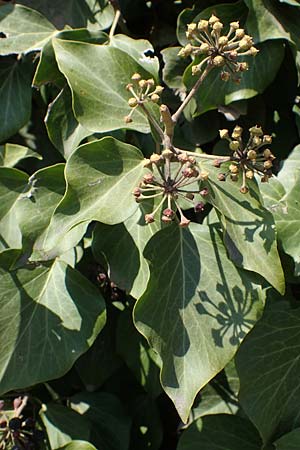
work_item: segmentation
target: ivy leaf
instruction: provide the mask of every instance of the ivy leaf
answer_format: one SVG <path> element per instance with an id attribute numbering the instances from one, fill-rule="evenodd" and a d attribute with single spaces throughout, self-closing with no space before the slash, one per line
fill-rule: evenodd
<path id="1" fill-rule="evenodd" d="M 275 442 L 276 450 L 298 450 L 300 445 L 300 428 L 297 428 L 286 434 L 279 439 Z"/>
<path id="2" fill-rule="evenodd" d="M 129 128 L 146 133 L 150 131 L 147 119 L 138 108 L 135 112 L 133 122 L 125 125 L 124 118 L 131 111 L 127 102 L 131 95 L 126 89 L 133 73 L 138 72 L 145 78 L 151 78 L 152 74 L 148 72 L 130 56 L 117 48 L 110 46 L 95 45 L 57 39 L 52 39 L 59 68 L 65 76 L 72 91 L 73 105 L 76 118 L 86 128 L 94 132 L 103 132 L 123 128 Z"/>
<path id="3" fill-rule="evenodd" d="M 115 396 L 111 394 L 103 392 L 98 393 L 80 393 L 75 395 L 70 399 L 72 409 L 79 413 L 83 419 L 88 420 L 91 424 L 91 432 L 92 442 L 99 448 L 110 450 L 128 450 L 129 444 L 131 421 L 119 399 Z"/>
<path id="4" fill-rule="evenodd" d="M 156 221 L 147 225 L 144 219 L 144 205 L 140 205 L 136 212 L 123 223 L 112 226 L 98 223 L 93 234 L 92 249 L 96 259 L 100 262 L 105 263 L 111 279 L 122 289 L 135 298 L 139 298 L 145 290 L 149 279 L 149 271 L 148 264 L 143 255 L 144 248 L 152 236 L 161 228 L 161 224 Z M 110 242 L 115 242 L 118 244 L 112 246 Z"/>
<path id="5" fill-rule="evenodd" d="M 174 403 L 182 420 L 186 422 L 196 394 L 204 386 L 231 360 L 242 339 L 255 323 L 262 307 L 262 296 L 260 283 L 252 280 L 251 275 L 238 269 L 228 260 L 225 249 L 215 229 L 193 224 L 188 231 L 177 226 L 171 226 L 158 232 L 148 243 L 144 253 L 150 264 L 150 277 L 146 291 L 136 304 L 134 311 L 134 320 L 139 331 L 146 337 L 150 344 L 162 359 L 161 381 L 164 389 Z M 226 274 L 222 268 L 226 263 Z"/>
<path id="6" fill-rule="evenodd" d="M 300 145 L 297 145 L 289 155 L 287 159 L 283 161 L 283 163 L 277 177 L 279 181 L 284 187 L 287 194 L 295 185 L 296 180 L 297 176 L 297 170 L 300 166 Z"/>
<path id="7" fill-rule="evenodd" d="M 236 365 L 240 380 L 240 401 L 246 413 L 258 429 L 265 442 L 271 441 L 277 436 L 289 431 L 300 424 L 300 417 L 298 405 L 300 400 L 299 381 L 300 365 L 299 361 L 300 341 L 300 309 L 289 310 L 281 302 L 279 307 L 273 304 L 273 308 L 268 308 L 263 316 L 241 346 L 236 358 Z M 259 385 L 259 395 L 256 393 Z"/>
<path id="8" fill-rule="evenodd" d="M 6 38 L 0 39 L 0 55 L 6 55 L 14 53 L 26 53 L 35 50 L 40 50 L 46 43 L 56 32 L 55 27 L 42 15 L 38 12 L 34 10 L 21 5 L 16 5 L 8 4 L 0 7 L 0 31 L 6 35 Z"/>
<path id="9" fill-rule="evenodd" d="M 119 34 L 111 37 L 109 41 L 109 45 L 119 49 L 126 53 L 130 56 L 140 65 L 156 79 L 157 79 L 159 70 L 159 62 L 158 58 L 154 54 L 154 49 L 152 45 L 148 40 L 142 39 L 133 39 L 125 35 Z M 147 55 L 150 53 L 151 56 Z"/>
<path id="10" fill-rule="evenodd" d="M 65 233 L 79 223 L 95 220 L 110 224 L 120 223 L 134 213 L 138 206 L 133 199 L 132 191 L 139 182 L 144 171 L 143 157 L 140 151 L 136 148 L 110 137 L 106 137 L 101 140 L 82 145 L 68 159 L 66 166 L 67 191 L 62 201 L 58 206 L 51 220 L 45 244 L 45 250 L 53 248 Z"/>
<path id="11" fill-rule="evenodd" d="M 246 195 L 239 192 L 238 183 L 214 181 L 212 177 L 203 184 L 208 188 L 209 194 L 206 198 L 217 210 L 220 214 L 220 220 L 223 228 L 224 242 L 230 257 L 235 264 L 245 269 L 259 273 L 273 286 L 281 293 L 284 293 L 285 285 L 284 277 L 278 253 L 277 247 L 274 218 L 271 213 L 262 206 L 258 191 L 255 183 L 249 184 L 250 190 Z M 209 172 L 216 173 L 210 165 Z"/>
<path id="12" fill-rule="evenodd" d="M 299 206 L 300 200 L 300 172 L 298 169 L 296 181 L 294 187 L 290 189 L 289 193 L 281 199 L 280 203 L 276 207 L 273 212 L 278 233 L 278 238 L 284 251 L 294 259 L 295 265 L 295 275 L 300 277 L 300 210 Z"/>
<path id="13" fill-rule="evenodd" d="M 201 447 L 201 450 L 257 450 L 261 450 L 261 441 L 257 431 L 251 423 L 251 422 L 238 416 L 220 414 L 205 417 L 196 421 L 186 430 L 182 434 L 179 440 L 177 450 L 197 450 Z"/>
<path id="14" fill-rule="evenodd" d="M 1 320 L 1 340 L 6 344 L 1 348 L 0 360 L 1 394 L 14 389 L 26 388 L 34 384 L 60 377 L 70 369 L 76 359 L 90 347 L 105 323 L 105 303 L 97 288 L 78 272 L 59 260 L 55 260 L 52 265 L 30 266 L 15 270 L 8 271 L 0 254 L 1 274 L 0 300 Z"/>
<path id="15" fill-rule="evenodd" d="M 13 167 L 18 164 L 22 160 L 28 158 L 35 158 L 41 160 L 42 156 L 28 148 L 21 145 L 7 143 L 7 144 L 0 146 L 0 166 L 9 167 Z"/>
<path id="16" fill-rule="evenodd" d="M 60 450 L 98 450 L 93 445 L 88 442 L 80 440 L 76 440 L 72 441 L 65 446 L 64 447 L 60 447 Z"/>
<path id="17" fill-rule="evenodd" d="M 182 47 L 169 47 L 161 51 L 164 63 L 163 72 L 163 79 L 167 86 L 171 88 L 185 90 L 185 87 L 183 82 L 182 75 L 190 61 L 177 55 Z"/>
<path id="18" fill-rule="evenodd" d="M 73 113 L 71 93 L 68 87 L 63 89 L 49 106 L 45 120 L 48 134 L 50 139 L 53 144 L 63 155 L 67 159 L 73 151 L 85 137 L 89 136 L 92 132 L 88 130 L 78 123 Z"/>
<path id="19" fill-rule="evenodd" d="M 214 109 L 222 105 L 227 105 L 235 101 L 251 98 L 263 92 L 266 88 L 274 79 L 282 62 L 284 55 L 284 45 L 279 41 L 270 41 L 257 46 L 260 51 L 256 57 L 246 56 L 239 60 L 249 62 L 250 70 L 244 73 L 239 84 L 230 81 L 225 82 L 220 79 L 220 70 L 212 70 L 205 79 L 195 97 L 197 101 L 197 113 L 200 114 L 209 110 Z M 192 63 L 186 70 L 183 77 L 184 83 L 190 90 L 195 83 L 195 76 L 192 75 Z"/>
<path id="20" fill-rule="evenodd" d="M 0 121 L 1 125 L 0 130 L 0 142 L 5 140 L 14 134 L 29 121 L 31 113 L 31 65 L 26 61 L 19 62 L 14 59 L 1 58 L 0 63 L 0 102 L 1 106 L 0 113 Z M 0 38 L 0 46 L 2 40 Z M 2 7 L 0 7 L 1 12 Z"/>

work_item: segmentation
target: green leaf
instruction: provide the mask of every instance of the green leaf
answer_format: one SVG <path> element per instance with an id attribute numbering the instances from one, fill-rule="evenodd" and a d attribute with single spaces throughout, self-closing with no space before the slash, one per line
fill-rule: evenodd
<path id="1" fill-rule="evenodd" d="M 62 198 L 65 191 L 64 168 L 64 164 L 58 164 L 38 171 L 26 180 L 26 186 L 22 185 L 22 190 L 19 188 L 16 192 L 17 196 L 11 196 L 9 204 L 9 209 L 5 208 L 5 214 L 0 223 L 2 236 L 9 245 L 14 248 L 23 248 L 29 251 L 39 236 L 41 235 L 48 225 L 55 209 Z M 10 185 L 17 182 L 20 178 L 24 179 L 23 175 L 19 172 L 15 170 L 3 169 L 4 178 L 3 181 L 7 180 L 5 185 Z"/>
<path id="2" fill-rule="evenodd" d="M 291 188 L 287 195 L 283 197 L 274 210 L 273 214 L 275 219 L 279 242 L 280 242 L 284 251 L 294 259 L 295 267 L 295 275 L 300 277 L 300 170 L 296 171 L 297 177 L 293 188 Z"/>
<path id="3" fill-rule="evenodd" d="M 286 434 L 279 439 L 275 442 L 276 450 L 298 450 L 300 445 L 300 428 L 297 428 L 292 431 L 291 432 Z"/>
<path id="4" fill-rule="evenodd" d="M 260 51 L 256 57 L 247 56 L 240 59 L 249 63 L 249 71 L 242 74 L 241 81 L 238 85 L 231 81 L 225 82 L 220 79 L 220 71 L 217 69 L 212 70 L 205 79 L 195 97 L 198 105 L 197 112 L 199 114 L 218 107 L 221 105 L 227 105 L 235 101 L 247 99 L 251 98 L 265 91 L 266 87 L 269 86 L 274 79 L 284 57 L 284 45 L 279 41 L 270 41 L 257 46 Z M 183 80 L 188 89 L 191 89 L 195 83 L 196 79 L 192 74 L 192 63 L 186 70 L 184 74 Z"/>
<path id="5" fill-rule="evenodd" d="M 156 398 L 161 392 L 161 386 L 159 380 L 159 370 L 161 366 L 158 356 L 149 346 L 144 337 L 140 335 L 134 326 L 133 322 L 131 309 L 126 309 L 120 316 L 118 323 L 116 335 L 116 345 L 118 354 L 120 355 L 134 374 L 138 381 L 151 396 L 152 398 Z"/>
<path id="6" fill-rule="evenodd" d="M 125 220 L 134 213 L 138 206 L 134 200 L 132 192 L 139 182 L 144 171 L 142 154 L 137 148 L 106 136 L 101 140 L 82 145 L 68 159 L 65 173 L 67 181 L 67 192 L 55 212 L 49 227 L 45 247 L 51 250 L 62 237 L 66 233 L 77 224 L 94 220 L 101 221 L 108 224 L 115 224 Z"/>
<path id="7" fill-rule="evenodd" d="M 1 316 L 1 322 L 0 333 L 2 342 L 6 342 L 1 348 L 0 359 L 1 393 L 16 389 L 25 388 L 37 383 L 60 377 L 70 369 L 77 358 L 89 348 L 105 324 L 105 304 L 100 292 L 85 278 L 78 272 L 57 259 L 52 265 L 29 266 L 18 270 L 7 271 L 5 265 L 1 272 L 0 304 Z M 3 259 L 0 254 L 0 264 Z"/>
<path id="8" fill-rule="evenodd" d="M 160 231 L 149 241 L 144 253 L 150 264 L 150 279 L 146 291 L 136 304 L 134 312 L 134 318 L 137 328 L 148 340 L 150 345 L 160 355 L 162 362 L 161 381 L 164 389 L 174 403 L 182 420 L 186 422 L 196 394 L 212 378 L 231 360 L 245 334 L 253 327 L 262 307 L 262 296 L 260 284 L 252 280 L 251 275 L 238 269 L 228 260 L 225 249 L 215 229 L 193 224 L 188 231 L 177 226 L 172 226 Z M 222 269 L 226 264 L 226 272 Z"/>
<path id="9" fill-rule="evenodd" d="M 60 450 L 98 450 L 93 445 L 88 442 L 79 440 L 75 440 L 73 441 L 72 441 L 65 446 L 60 448 Z"/>
<path id="10" fill-rule="evenodd" d="M 243 343 L 236 357 L 236 365 L 240 380 L 240 402 L 246 413 L 258 429 L 265 442 L 271 441 L 277 436 L 289 431 L 300 424 L 300 417 L 298 405 L 300 400 L 299 379 L 300 365 L 299 361 L 300 341 L 300 309 L 290 310 L 281 303 L 269 308 Z"/>
<path id="11" fill-rule="evenodd" d="M 289 155 L 287 159 L 283 161 L 283 163 L 277 177 L 280 182 L 284 187 L 287 194 L 295 185 L 296 180 L 297 176 L 297 171 L 300 167 L 300 145 L 297 145 Z"/>
<path id="12" fill-rule="evenodd" d="M 177 450 L 208 450 L 261 450 L 261 441 L 257 432 L 253 425 L 247 420 L 237 416 L 220 414 L 205 417 L 194 422 L 187 430 L 182 433 L 178 443 Z"/>
<path id="13" fill-rule="evenodd" d="M 262 206 L 257 187 L 255 183 L 249 183 L 250 190 L 246 195 L 239 192 L 239 182 L 234 183 L 230 181 L 225 182 L 215 181 L 212 175 L 203 185 L 208 188 L 209 194 L 206 198 L 217 210 L 220 214 L 220 220 L 223 228 L 224 242 L 230 257 L 235 264 L 245 269 L 259 273 L 273 286 L 281 293 L 284 293 L 285 285 L 284 277 L 277 249 L 276 237 L 274 219 L 271 213 Z M 208 169 L 212 174 L 217 174 L 211 165 Z"/>
<path id="14" fill-rule="evenodd" d="M 46 429 L 51 448 L 53 450 L 63 447 L 65 449 L 69 450 L 69 445 L 72 450 L 78 447 L 72 446 L 72 441 L 81 439 L 89 441 L 91 433 L 91 423 L 84 417 L 83 417 L 78 413 L 71 409 L 59 404 L 50 403 L 43 406 L 40 412 L 40 416 Z M 85 450 L 85 447 L 80 446 L 79 449 Z M 88 446 L 87 450 L 91 450 Z"/>
<path id="15" fill-rule="evenodd" d="M 169 47 L 161 51 L 164 63 L 163 72 L 163 79 L 167 86 L 171 88 L 185 90 L 185 87 L 183 81 L 182 76 L 187 66 L 190 62 L 190 60 L 182 58 L 183 57 L 178 56 L 178 52 L 180 51 L 181 47 Z"/>
<path id="16" fill-rule="evenodd" d="M 284 39 L 296 44 L 299 50 L 300 46 L 299 29 L 300 9 L 294 7 L 270 0 L 244 0 L 249 9 L 249 13 L 246 24 L 246 27 L 248 31 L 254 38 L 256 42 L 261 42 L 272 39 Z"/>
<path id="17" fill-rule="evenodd" d="M 31 113 L 31 64 L 25 61 L 20 62 L 14 59 L 7 59 L 2 58 L 0 61 L 0 102 L 1 106 L 0 113 L 0 121 L 1 125 L 0 130 L 0 142 L 4 141 L 15 133 L 29 121 Z M 0 46 L 2 40 L 0 38 Z"/>
<path id="18" fill-rule="evenodd" d="M 154 54 L 154 49 L 152 45 L 148 40 L 142 39 L 133 39 L 125 35 L 119 34 L 111 37 L 109 41 L 109 45 L 119 49 L 126 53 L 134 59 L 137 63 L 143 67 L 145 71 L 150 73 L 156 80 L 158 76 L 159 66 L 159 62 L 158 58 Z M 152 53 L 154 56 L 146 56 L 147 53 Z"/>
<path id="19" fill-rule="evenodd" d="M 135 111 L 133 123 L 125 124 L 124 117 L 131 112 L 127 102 L 131 95 L 126 89 L 126 85 L 130 82 L 131 76 L 134 72 L 138 72 L 145 78 L 151 78 L 151 73 L 144 70 L 142 66 L 126 53 L 114 47 L 89 44 L 58 39 L 54 39 L 53 43 L 59 68 L 65 76 L 72 91 L 73 105 L 76 118 L 86 128 L 94 132 L 103 132 L 123 128 L 129 128 L 146 133 L 150 131 L 147 119 L 139 109 Z"/>
<path id="20" fill-rule="evenodd" d="M 220 4 L 216 4 L 205 9 L 199 12 L 199 8 L 195 9 L 186 9 L 182 11 L 178 18 L 177 29 L 177 34 L 178 40 L 183 47 L 188 43 L 188 41 L 186 34 L 187 25 L 192 22 L 197 22 L 201 19 L 208 19 L 213 14 L 220 18 L 221 22 L 228 26 L 230 22 L 240 20 L 242 21 L 246 14 L 247 10 L 243 1 L 238 1 L 235 3 L 230 4 L 224 3 Z"/>
<path id="21" fill-rule="evenodd" d="M 6 38 L 0 40 L 0 55 L 6 55 L 14 53 L 26 53 L 35 50 L 40 50 L 46 43 L 56 32 L 55 27 L 43 16 L 39 12 L 21 5 L 16 5 L 8 4 L 0 7 L 0 31 L 6 35 Z"/>
<path id="22" fill-rule="evenodd" d="M 0 195 L 1 199 L 0 208 L 0 219 L 2 219 L 14 205 L 17 202 L 20 195 L 21 194 L 26 191 L 27 184 L 28 180 L 28 176 L 23 172 L 19 170 L 12 168 L 6 168 L 0 167 Z"/>
<path id="23" fill-rule="evenodd" d="M 71 407 L 77 412 L 86 420 L 90 422 L 92 426 L 91 433 L 91 441 L 95 444 L 97 448 L 101 448 L 109 450 L 127 450 L 129 447 L 131 420 L 127 414 L 120 401 L 116 396 L 103 392 L 97 393 L 82 393 L 77 394 L 71 398 Z"/>
<path id="24" fill-rule="evenodd" d="M 19 163 L 22 159 L 31 158 L 42 159 L 42 156 L 28 148 L 21 145 L 7 143 L 7 144 L 0 146 L 0 166 L 9 167 L 13 167 Z"/>
<path id="25" fill-rule="evenodd" d="M 115 282 L 119 287 L 135 298 L 139 298 L 145 290 L 149 279 L 149 271 L 148 264 L 143 255 L 144 248 L 151 237 L 161 228 L 161 224 L 156 221 L 147 225 L 144 220 L 145 206 L 141 204 L 137 211 L 123 223 L 112 226 L 101 224 L 97 224 L 93 234 L 92 249 L 96 259 L 107 266 L 107 270 L 110 275 L 111 280 Z M 111 246 L 111 241 L 118 244 Z"/>
<path id="26" fill-rule="evenodd" d="M 54 146 L 61 152 L 66 159 L 67 159 L 73 151 L 85 137 L 89 136 L 92 132 L 88 130 L 78 123 L 74 115 L 72 108 L 72 102 L 71 93 L 68 87 L 65 87 L 58 95 L 53 102 L 49 105 L 45 121 L 49 137 Z"/>

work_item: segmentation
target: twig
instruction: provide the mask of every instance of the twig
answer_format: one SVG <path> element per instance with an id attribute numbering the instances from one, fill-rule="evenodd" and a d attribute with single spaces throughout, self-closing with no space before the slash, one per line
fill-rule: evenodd
<path id="1" fill-rule="evenodd" d="M 174 123 L 175 124 L 183 111 L 187 105 L 196 93 L 202 83 L 212 68 L 212 66 L 208 64 L 198 80 L 193 87 L 189 93 L 175 113 L 173 114 L 172 119 Z"/>
<path id="2" fill-rule="evenodd" d="M 114 34 L 120 18 L 121 17 L 121 13 L 120 9 L 115 9 L 115 14 L 112 25 L 111 26 L 109 34 L 109 38 L 112 38 Z"/>

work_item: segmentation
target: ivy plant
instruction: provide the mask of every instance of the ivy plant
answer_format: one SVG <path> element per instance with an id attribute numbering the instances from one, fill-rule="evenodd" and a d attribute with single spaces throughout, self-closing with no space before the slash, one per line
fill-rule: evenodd
<path id="1" fill-rule="evenodd" d="M 25 0 L 0 2 L 0 292 L 0 449 L 133 450 L 137 449 L 218 450 L 283 450 L 300 448 L 299 377 L 300 326 L 299 301 L 300 253 L 300 108 L 300 5 L 297 0 L 182 1 L 102 0 Z"/>

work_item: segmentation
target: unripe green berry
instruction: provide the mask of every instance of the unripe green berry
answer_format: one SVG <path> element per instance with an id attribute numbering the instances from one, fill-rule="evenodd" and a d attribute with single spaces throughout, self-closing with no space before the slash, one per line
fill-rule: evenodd
<path id="1" fill-rule="evenodd" d="M 137 106 L 138 104 L 138 102 L 136 98 L 135 97 L 131 97 L 128 101 L 128 105 L 132 108 Z"/>
<path id="2" fill-rule="evenodd" d="M 257 126 L 254 126 L 249 129 L 250 134 L 253 136 L 262 136 L 263 134 L 262 128 Z"/>
<path id="3" fill-rule="evenodd" d="M 240 138 L 242 134 L 243 129 L 240 126 L 236 125 L 232 133 L 232 138 L 235 139 Z"/>
<path id="4" fill-rule="evenodd" d="M 235 141 L 230 142 L 229 147 L 232 151 L 237 151 L 239 149 L 239 145 L 240 145 L 238 141 L 234 140 Z"/>

